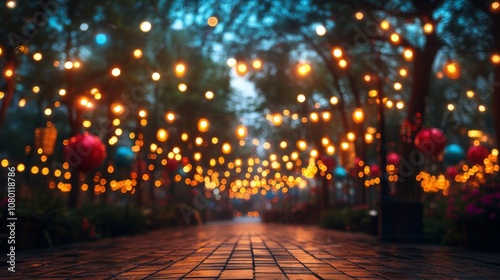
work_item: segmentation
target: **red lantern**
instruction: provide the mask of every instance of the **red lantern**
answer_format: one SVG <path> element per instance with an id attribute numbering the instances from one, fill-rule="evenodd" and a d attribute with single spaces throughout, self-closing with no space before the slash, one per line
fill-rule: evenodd
<path id="1" fill-rule="evenodd" d="M 178 164 L 177 160 L 173 159 L 168 159 L 167 162 L 166 167 L 167 171 L 172 172 L 176 171 L 178 168 Z"/>
<path id="2" fill-rule="evenodd" d="M 471 146 L 468 150 L 466 155 L 467 159 L 470 163 L 474 165 L 477 164 L 483 164 L 484 159 L 488 157 L 489 153 L 489 150 L 485 147 L 481 145 L 477 146 Z"/>
<path id="3" fill-rule="evenodd" d="M 400 157 L 397 153 L 393 152 L 392 152 L 387 155 L 387 164 L 390 165 L 398 166 L 400 162 Z"/>
<path id="4" fill-rule="evenodd" d="M 335 162 L 334 158 L 326 155 L 323 155 L 319 157 L 322 162 L 327 168 L 327 172 L 328 172 L 332 171 L 335 166 Z"/>
<path id="5" fill-rule="evenodd" d="M 415 144 L 416 148 L 426 155 L 429 156 L 435 156 L 442 152 L 445 146 L 446 142 L 446 137 L 443 132 L 439 129 L 435 128 L 426 128 L 428 129 L 423 129 L 419 131 L 415 138 Z"/>
<path id="6" fill-rule="evenodd" d="M 456 167 L 454 166 L 450 166 L 446 168 L 445 174 L 448 179 L 453 180 L 456 176 L 458 173 L 458 171 Z"/>
<path id="7" fill-rule="evenodd" d="M 371 175 L 375 177 L 380 177 L 382 173 L 381 174 L 381 170 L 380 168 L 377 164 L 373 164 L 369 166 Z"/>
<path id="8" fill-rule="evenodd" d="M 86 172 L 96 168 L 103 162 L 106 157 L 106 147 L 96 135 L 85 133 L 74 136 L 69 139 L 69 143 L 64 147 L 64 156 L 70 167 L 77 170 L 82 172 Z"/>

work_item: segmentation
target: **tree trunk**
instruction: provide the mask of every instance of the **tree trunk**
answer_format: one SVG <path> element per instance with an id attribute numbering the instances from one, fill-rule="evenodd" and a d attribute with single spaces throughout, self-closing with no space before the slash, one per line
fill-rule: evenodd
<path id="1" fill-rule="evenodd" d="M 432 72 L 432 67 L 437 53 L 442 45 L 435 33 L 428 35 L 424 48 L 422 50 L 414 49 L 414 62 L 412 76 L 413 80 L 410 98 L 408 102 L 408 108 L 407 117 L 402 125 L 401 132 L 402 139 L 400 149 L 401 162 L 399 166 L 399 179 L 396 188 L 396 196 L 403 201 L 420 201 L 421 193 L 421 189 L 416 179 L 416 175 L 420 172 L 422 161 L 422 155 L 415 152 L 414 140 L 415 136 L 422 127 L 425 113 L 427 98 L 429 94 L 429 88 Z"/>
<path id="2" fill-rule="evenodd" d="M 496 147 L 500 147 L 500 64 L 493 64 L 494 69 L 492 101 L 492 108 L 494 124 L 495 131 L 496 137 Z M 500 14 L 496 14 L 492 16 L 493 21 L 491 31 L 494 36 L 494 43 L 493 50 L 495 54 L 500 54 L 500 35 L 497 30 L 500 30 Z"/>
<path id="3" fill-rule="evenodd" d="M 7 111 L 11 101 L 14 95 L 16 78 L 15 80 L 15 72 L 17 68 L 18 61 L 17 60 L 14 46 L 8 46 L 6 49 L 6 59 L 7 61 L 4 70 L 9 69 L 13 71 L 13 76 L 6 78 L 6 82 L 4 88 L 5 96 L 2 103 L 0 110 L 0 128 L 1 128 L 6 116 Z"/>

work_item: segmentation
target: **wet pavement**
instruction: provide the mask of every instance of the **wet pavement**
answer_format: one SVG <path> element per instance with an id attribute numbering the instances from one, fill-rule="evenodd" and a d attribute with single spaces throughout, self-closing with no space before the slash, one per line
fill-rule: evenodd
<path id="1" fill-rule="evenodd" d="M 292 279 L 496 279 L 500 279 L 500 253 L 473 251 L 452 247 L 416 244 L 396 244 L 380 243 L 372 236 L 360 233 L 350 233 L 323 229 L 313 226 L 280 225 L 251 223 L 245 219 L 242 223 L 219 223 L 210 225 L 162 229 L 145 234 L 70 245 L 48 250 L 17 252 L 15 273 L 9 272 L 4 261 L 1 266 L 0 279 L 128 279 Z"/>

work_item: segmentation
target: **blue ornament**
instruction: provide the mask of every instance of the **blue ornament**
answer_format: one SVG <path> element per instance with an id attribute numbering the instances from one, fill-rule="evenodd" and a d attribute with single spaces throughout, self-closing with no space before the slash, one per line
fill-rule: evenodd
<path id="1" fill-rule="evenodd" d="M 115 156 L 115 165 L 118 167 L 128 167 L 133 163 L 135 156 L 134 152 L 128 147 L 122 146 L 117 148 Z"/>
<path id="2" fill-rule="evenodd" d="M 464 149 L 460 146 L 456 144 L 451 144 L 447 146 L 446 146 L 444 150 L 443 158 L 446 165 L 455 165 L 459 163 L 461 161 L 465 159 L 465 153 Z"/>
<path id="3" fill-rule="evenodd" d="M 348 175 L 345 169 L 341 166 L 337 166 L 334 170 L 333 174 L 335 178 L 340 180 L 343 179 L 347 178 L 347 174 Z"/>

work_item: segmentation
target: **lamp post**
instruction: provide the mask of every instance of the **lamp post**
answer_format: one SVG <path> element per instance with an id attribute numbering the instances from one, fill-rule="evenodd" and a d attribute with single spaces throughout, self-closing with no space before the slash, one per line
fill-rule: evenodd
<path id="1" fill-rule="evenodd" d="M 382 81 L 380 77 L 375 78 L 377 82 L 378 98 L 379 102 L 378 103 L 379 125 L 380 139 L 379 158 L 381 171 L 379 200 L 378 223 L 378 239 L 381 241 L 385 241 L 392 232 L 393 227 L 391 214 L 388 208 L 391 200 L 390 195 L 390 191 L 386 166 L 387 166 L 387 157 L 386 136 L 385 117 L 384 102 L 383 104 L 384 97 L 384 93 Z"/>

